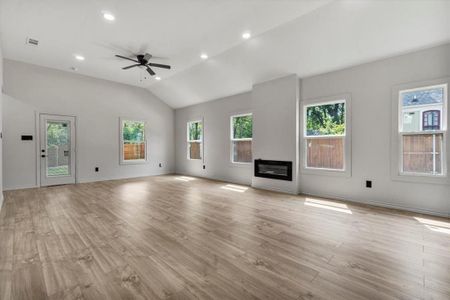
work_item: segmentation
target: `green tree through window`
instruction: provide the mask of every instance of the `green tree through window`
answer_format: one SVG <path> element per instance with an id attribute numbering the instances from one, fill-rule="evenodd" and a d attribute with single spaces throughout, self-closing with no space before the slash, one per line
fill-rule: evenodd
<path id="1" fill-rule="evenodd" d="M 252 117 L 251 115 L 248 115 L 244 116 L 237 116 L 233 118 L 233 130 L 234 130 L 233 134 L 233 138 L 237 139 L 246 138 L 252 138 Z"/>
<path id="2" fill-rule="evenodd" d="M 202 123 L 200 122 L 191 122 L 193 123 L 189 123 L 189 140 L 201 140 L 202 132 Z"/>
<path id="3" fill-rule="evenodd" d="M 307 136 L 334 135 L 345 135 L 345 105 L 344 101 L 339 103 L 326 104 L 320 105 L 307 107 L 306 116 L 306 130 Z"/>
<path id="4" fill-rule="evenodd" d="M 123 140 L 126 142 L 143 142 L 145 137 L 144 136 L 144 122 L 130 121 L 124 121 L 123 126 Z"/>
<path id="5" fill-rule="evenodd" d="M 68 133 L 67 124 L 59 122 L 48 122 L 47 125 L 47 144 L 50 145 L 64 145 L 68 144 L 68 137 L 69 139 Z"/>

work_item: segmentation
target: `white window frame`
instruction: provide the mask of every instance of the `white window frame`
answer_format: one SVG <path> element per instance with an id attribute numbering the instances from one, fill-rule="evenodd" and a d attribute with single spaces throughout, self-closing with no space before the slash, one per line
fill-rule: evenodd
<path id="1" fill-rule="evenodd" d="M 351 123 L 351 94 L 341 94 L 339 95 L 303 100 L 301 104 L 301 111 L 302 121 L 300 122 L 301 150 L 301 156 L 302 160 L 301 167 L 301 172 L 307 174 L 346 177 L 351 177 L 352 166 L 351 141 L 351 132 L 352 128 Z M 316 106 L 339 103 L 345 102 L 345 135 L 306 136 L 307 122 L 307 108 L 309 107 Z M 343 169 L 316 168 L 307 166 L 307 153 L 308 139 L 332 138 L 334 137 L 342 137 L 344 141 L 343 145 L 344 149 L 344 162 Z"/>
<path id="2" fill-rule="evenodd" d="M 241 113 L 239 114 L 231 115 L 230 118 L 230 161 L 232 164 L 239 165 L 251 165 L 253 160 L 253 150 L 252 153 L 252 161 L 250 162 L 235 162 L 233 152 L 234 154 L 234 143 L 232 142 L 239 141 L 251 141 L 254 139 L 252 138 L 234 138 L 233 118 L 238 117 L 248 116 L 252 116 L 252 123 L 253 121 L 253 113 Z M 252 131 L 252 135 L 253 137 L 253 133 Z"/>
<path id="3" fill-rule="evenodd" d="M 449 93 L 450 78 L 439 79 L 405 84 L 393 87 L 392 92 L 392 120 L 391 149 L 391 176 L 393 180 L 422 183 L 443 184 L 450 184 L 448 173 L 448 153 L 450 153 L 448 123 L 449 107 L 448 103 Z M 444 96 L 441 114 L 441 130 L 435 130 L 412 132 L 402 132 L 403 119 L 402 109 L 403 105 L 401 99 L 401 93 L 433 88 L 444 86 Z M 404 135 L 416 135 L 419 134 L 443 134 L 441 161 L 442 159 L 442 174 L 427 174 L 421 173 L 403 172 L 402 139 Z M 422 112 L 420 109 L 420 128 L 422 128 Z"/>
<path id="4" fill-rule="evenodd" d="M 187 152 L 187 159 L 193 161 L 202 161 L 204 157 L 203 149 L 204 129 L 204 124 L 203 119 L 200 119 L 196 120 L 188 121 L 186 125 L 186 137 L 187 137 L 186 141 L 187 148 L 186 146 Z M 189 129 L 191 123 L 201 123 L 202 127 L 201 132 L 201 136 L 200 140 L 190 140 Z M 202 156 L 198 159 L 190 157 L 190 143 L 193 142 L 199 142 L 200 144 L 200 156 Z"/>
<path id="5" fill-rule="evenodd" d="M 120 160 L 120 164 L 122 165 L 135 164 L 144 164 L 147 162 L 148 158 L 147 135 L 147 122 L 143 120 L 134 118 L 128 118 L 120 117 L 119 120 L 119 127 L 120 136 L 119 140 L 120 144 L 120 154 L 119 152 Z M 126 160 L 124 158 L 124 149 L 123 130 L 123 126 L 124 122 L 128 122 L 139 122 L 144 123 L 144 141 L 145 157 L 144 159 Z"/>

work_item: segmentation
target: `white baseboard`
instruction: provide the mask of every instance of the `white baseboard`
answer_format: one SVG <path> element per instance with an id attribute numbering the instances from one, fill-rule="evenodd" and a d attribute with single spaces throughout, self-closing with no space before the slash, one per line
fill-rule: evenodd
<path id="1" fill-rule="evenodd" d="M 24 185 L 22 186 L 16 186 L 8 187 L 4 187 L 4 190 L 2 191 L 10 191 L 24 189 L 37 188 L 40 186 L 34 185 Z"/>
<path id="2" fill-rule="evenodd" d="M 168 172 L 162 172 L 162 173 L 147 175 L 139 176 L 119 177 L 121 176 L 116 177 L 112 176 L 108 177 L 91 178 L 85 179 L 80 179 L 75 183 L 87 183 L 105 181 L 114 180 L 129 179 L 146 177 L 153 176 L 158 176 L 162 175 L 175 174 L 171 171 L 166 171 Z M 37 185 L 27 185 L 19 186 L 21 185 L 17 186 L 8 187 L 4 187 L 4 191 L 10 191 L 24 189 L 37 188 L 41 187 Z"/>
<path id="3" fill-rule="evenodd" d="M 300 195 L 315 197 L 325 198 L 339 200 L 339 201 L 355 203 L 360 204 L 364 204 L 378 207 L 394 209 L 398 210 L 411 212 L 423 214 L 449 218 L 450 214 L 419 208 L 410 207 L 406 206 L 398 205 L 390 203 L 367 200 L 362 200 L 364 201 L 349 198 L 345 198 L 331 195 L 321 194 L 300 193 Z"/>

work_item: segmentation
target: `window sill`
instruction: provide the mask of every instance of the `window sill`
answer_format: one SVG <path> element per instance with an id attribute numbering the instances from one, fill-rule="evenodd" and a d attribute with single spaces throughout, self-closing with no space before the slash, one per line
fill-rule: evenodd
<path id="1" fill-rule="evenodd" d="M 305 167 L 301 168 L 301 174 L 311 175 L 330 176 L 335 177 L 339 177 L 350 178 L 351 174 L 350 170 L 336 170 L 330 169 L 310 168 Z"/>
<path id="2" fill-rule="evenodd" d="M 149 161 L 145 159 L 140 159 L 142 160 L 134 160 L 124 161 L 120 161 L 120 165 L 132 165 L 145 164 Z"/>
<path id="3" fill-rule="evenodd" d="M 446 175 L 431 175 L 411 174 L 400 173 L 392 176 L 392 180 L 402 182 L 412 183 L 427 184 L 432 184 L 449 185 L 450 183 L 450 178 Z"/>
<path id="4" fill-rule="evenodd" d="M 231 167 L 246 168 L 251 168 L 253 164 L 252 162 L 247 163 L 239 162 L 231 162 L 230 160 L 229 164 Z"/>

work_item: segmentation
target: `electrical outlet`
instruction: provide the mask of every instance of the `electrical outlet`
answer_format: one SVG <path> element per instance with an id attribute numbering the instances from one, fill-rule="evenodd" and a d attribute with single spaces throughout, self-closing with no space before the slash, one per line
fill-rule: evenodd
<path id="1" fill-rule="evenodd" d="M 95 172 L 99 172 L 99 167 L 95 167 Z"/>
<path id="2" fill-rule="evenodd" d="M 366 180 L 366 188 L 372 188 L 372 181 L 370 180 Z"/>

